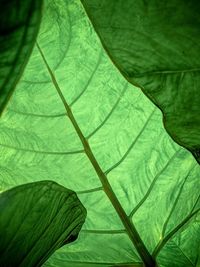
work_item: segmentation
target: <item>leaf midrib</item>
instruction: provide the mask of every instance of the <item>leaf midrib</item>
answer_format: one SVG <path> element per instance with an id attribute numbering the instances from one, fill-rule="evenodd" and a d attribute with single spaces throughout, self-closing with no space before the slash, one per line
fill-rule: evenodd
<path id="1" fill-rule="evenodd" d="M 139 235 L 134 225 L 130 219 L 126 214 L 121 204 L 117 198 L 109 182 L 105 173 L 103 172 L 94 155 L 87 140 L 84 136 L 76 121 L 75 117 L 74 117 L 70 107 L 66 101 L 63 94 L 51 69 L 38 43 L 36 45 L 51 78 L 53 84 L 66 110 L 67 114 L 66 114 L 70 120 L 83 146 L 85 153 L 90 161 L 96 172 L 96 173 L 100 180 L 104 191 L 111 202 L 122 222 L 124 226 L 131 241 L 135 247 L 143 261 L 146 267 L 151 267 L 155 266 L 155 262 L 153 258 L 150 254 L 142 240 Z"/>

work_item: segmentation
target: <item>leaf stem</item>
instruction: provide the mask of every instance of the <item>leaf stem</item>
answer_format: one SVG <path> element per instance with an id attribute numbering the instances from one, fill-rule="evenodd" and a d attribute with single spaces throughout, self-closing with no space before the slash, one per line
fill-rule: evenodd
<path id="1" fill-rule="evenodd" d="M 146 267 L 155 267 L 156 265 L 155 261 L 147 249 L 141 238 L 134 225 L 130 219 L 125 212 L 121 204 L 117 198 L 109 182 L 105 173 L 103 172 L 94 155 L 87 140 L 84 136 L 81 130 L 78 125 L 70 107 L 66 101 L 63 94 L 49 65 L 48 64 L 42 51 L 37 43 L 37 47 L 45 64 L 47 68 L 52 81 L 57 91 L 57 92 L 61 99 L 66 110 L 68 116 L 78 135 L 83 146 L 85 152 L 87 156 L 94 168 L 102 184 L 103 189 L 119 216 L 126 230 L 129 237 L 136 249 L 144 263 Z"/>

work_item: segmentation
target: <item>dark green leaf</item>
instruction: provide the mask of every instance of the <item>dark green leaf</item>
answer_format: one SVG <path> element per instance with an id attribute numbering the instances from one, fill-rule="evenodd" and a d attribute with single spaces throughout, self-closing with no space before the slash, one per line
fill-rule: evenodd
<path id="1" fill-rule="evenodd" d="M 33 0 L 1 0 L 0 3 L 0 115 L 5 107 L 15 88 L 17 83 L 21 76 L 34 46 L 40 23 L 41 17 L 42 0 L 37 1 Z"/>
<path id="2" fill-rule="evenodd" d="M 74 192 L 52 181 L 42 181 L 18 186 L 11 189 L 0 194 L 0 252 L 0 266 L 3 267 L 24 267 L 41 266 L 44 262 L 53 252 L 64 244 L 72 242 L 79 232 L 86 217 L 86 211 Z"/>
<path id="3" fill-rule="evenodd" d="M 134 0 L 92 0 L 81 0 L 95 28 L 101 39 L 103 44 L 113 61 L 125 77 L 133 84 L 139 86 L 143 91 L 163 112 L 163 121 L 166 129 L 173 139 L 179 144 L 185 147 L 191 151 L 200 163 L 200 63 L 199 59 L 200 53 L 200 2 L 196 0 L 190 1 L 184 0 L 174 0 L 162 1 L 152 0 L 148 1 Z"/>

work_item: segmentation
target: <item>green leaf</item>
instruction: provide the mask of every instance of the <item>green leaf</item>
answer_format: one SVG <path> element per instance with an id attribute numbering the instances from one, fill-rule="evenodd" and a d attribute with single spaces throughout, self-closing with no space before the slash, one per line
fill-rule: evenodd
<path id="1" fill-rule="evenodd" d="M 28 64 L 5 113 L 0 122 L 0 133 L 1 191 L 19 184 L 36 181 L 45 180 L 49 177 L 60 184 L 76 192 L 87 211 L 87 218 L 79 237 L 78 241 L 57 250 L 44 265 L 49 267 L 82 266 L 141 266 L 145 264 L 152 267 L 155 259 L 159 266 L 170 267 L 194 266 L 198 258 L 199 230 L 199 193 L 200 173 L 199 166 L 189 152 L 175 143 L 163 128 L 161 111 L 137 88 L 129 84 L 110 61 L 87 17 L 79 0 L 67 1 L 63 0 L 45 1 L 42 23 L 36 44 Z M 170 250 L 175 247 L 176 255 Z"/>
<path id="2" fill-rule="evenodd" d="M 73 238 L 77 237 L 86 216 L 86 211 L 74 192 L 52 181 L 41 181 L 18 186 L 11 189 L 0 194 L 0 241 L 0 266 L 4 267 L 15 266 L 23 267 L 28 266 L 41 266 L 44 262 L 54 251 L 65 243 L 73 241 Z"/>
<path id="3" fill-rule="evenodd" d="M 0 114 L 2 113 L 6 106 L 25 68 L 27 62 L 31 53 L 36 39 L 40 24 L 41 18 L 41 11 L 43 0 L 38 1 L 30 0 L 12 0 L 8 1 L 4 0 L 1 0 L 0 5 L 0 62 L 1 60 L 0 69 Z"/>
<path id="4" fill-rule="evenodd" d="M 91 1 L 87 0 L 81 0 L 96 30 L 100 37 L 105 48 L 113 61 L 127 80 L 141 89 L 163 112 L 163 122 L 167 131 L 174 140 L 191 151 L 200 164 L 200 96 L 199 92 L 200 88 L 200 64 L 199 60 L 200 50 L 200 18 L 199 14 L 200 10 L 200 2 L 195 0 L 191 1 L 181 0 L 158 1 L 154 0 L 149 1 L 131 0 L 95 0 Z"/>

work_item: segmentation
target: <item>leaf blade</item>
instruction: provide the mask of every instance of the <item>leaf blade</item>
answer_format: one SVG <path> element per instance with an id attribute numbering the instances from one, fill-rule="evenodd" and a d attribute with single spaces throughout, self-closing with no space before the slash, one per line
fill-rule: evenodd
<path id="1" fill-rule="evenodd" d="M 140 256 L 144 262 L 147 267 L 155 266 L 155 261 L 149 253 L 145 245 L 139 235 L 134 225 L 128 217 L 125 212 L 121 204 L 114 193 L 105 173 L 104 173 L 102 169 L 98 163 L 95 157 L 87 140 L 80 129 L 71 109 L 66 100 L 59 86 L 57 81 L 46 60 L 45 56 L 40 47 L 37 43 L 37 47 L 42 57 L 50 75 L 53 83 L 58 94 L 61 99 L 66 110 L 67 115 L 71 122 L 82 144 L 85 153 L 92 165 L 95 170 L 97 175 L 100 180 L 103 189 L 113 206 L 121 220 L 125 228 L 128 235 Z"/>
<path id="2" fill-rule="evenodd" d="M 71 242 L 70 238 L 72 235 L 77 236 L 85 219 L 86 211 L 74 192 L 63 187 L 52 181 L 43 181 L 39 182 L 27 184 L 15 187 L 0 194 L 0 200 L 1 211 L 0 218 L 1 239 L 0 252 L 0 264 L 3 266 L 41 266 L 48 257 L 58 248 L 63 245 L 65 241 Z"/>

